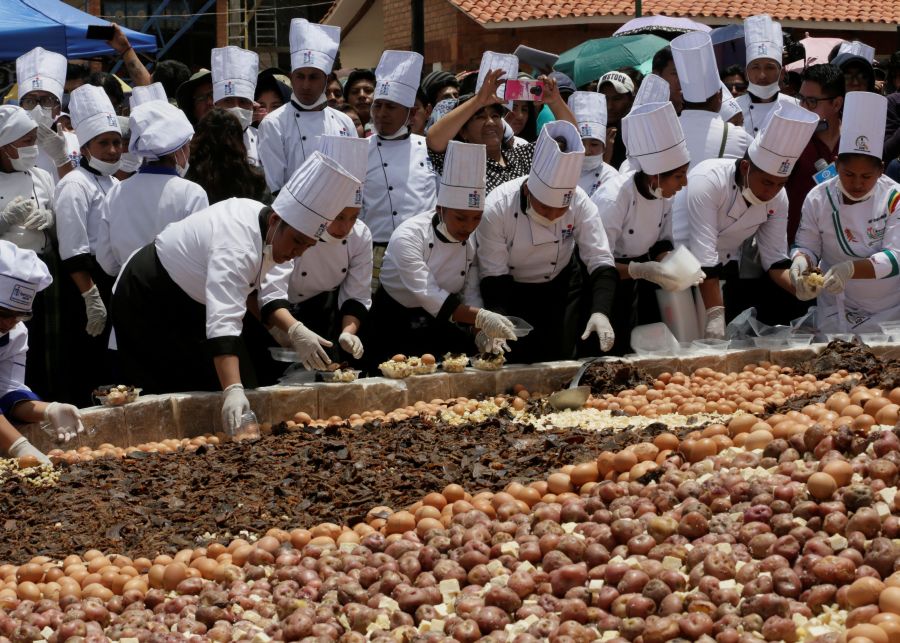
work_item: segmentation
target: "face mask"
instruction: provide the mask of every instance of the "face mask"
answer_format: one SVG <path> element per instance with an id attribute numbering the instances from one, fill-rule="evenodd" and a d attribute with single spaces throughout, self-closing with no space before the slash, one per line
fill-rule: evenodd
<path id="1" fill-rule="evenodd" d="M 447 239 L 452 242 L 462 242 L 452 235 L 446 225 L 443 218 L 442 212 L 439 216 L 439 222 L 437 226 L 437 231 L 443 236 Z"/>
<path id="2" fill-rule="evenodd" d="M 236 116 L 241 124 L 242 130 L 246 130 L 252 123 L 253 111 L 249 109 L 245 109 L 240 107 L 232 107 L 227 110 L 228 111 Z"/>
<path id="3" fill-rule="evenodd" d="M 338 238 L 330 234 L 326 228 L 321 235 L 320 240 L 325 243 L 333 243 L 338 242 L 343 240 Z"/>
<path id="4" fill-rule="evenodd" d="M 53 122 L 52 108 L 45 108 L 37 104 L 35 107 L 28 111 L 29 116 L 36 124 L 51 127 Z"/>
<path id="5" fill-rule="evenodd" d="M 603 158 L 602 153 L 601 155 L 591 156 L 585 156 L 583 164 L 583 170 L 588 171 L 593 171 L 599 169 L 603 164 Z"/>
<path id="6" fill-rule="evenodd" d="M 664 198 L 662 189 L 660 183 L 659 175 L 657 175 L 657 186 L 649 189 L 650 194 L 656 199 L 660 199 Z"/>
<path id="7" fill-rule="evenodd" d="M 124 152 L 120 158 L 120 170 L 131 173 L 138 171 L 142 165 L 143 161 L 142 157 L 130 152 Z"/>
<path id="8" fill-rule="evenodd" d="M 846 199 L 855 202 L 860 202 L 865 200 L 871 197 L 877 188 L 877 183 L 866 193 L 862 196 L 858 197 L 851 195 L 845 188 L 843 184 L 839 178 L 838 181 L 838 187 L 840 191 Z"/>
<path id="9" fill-rule="evenodd" d="M 305 110 L 313 110 L 327 102 L 327 98 L 324 93 L 312 104 L 305 104 L 300 101 L 296 96 L 297 95 L 292 95 L 293 100 Z"/>
<path id="10" fill-rule="evenodd" d="M 264 275 L 276 264 L 273 253 L 273 248 L 271 243 L 265 243 L 263 250 L 261 266 L 261 274 Z M 279 221 L 272 234 L 272 240 L 276 234 L 281 223 L 281 222 Z"/>
<path id="11" fill-rule="evenodd" d="M 186 158 L 183 165 L 178 162 L 177 155 L 177 151 L 175 156 L 176 164 L 175 168 L 178 175 L 183 178 L 187 173 L 190 165 L 188 160 Z"/>
<path id="12" fill-rule="evenodd" d="M 113 175 L 120 167 L 120 163 L 119 161 L 112 163 L 106 162 L 93 157 L 91 157 L 88 162 L 89 167 L 90 167 L 103 175 Z"/>
<path id="13" fill-rule="evenodd" d="M 14 170 L 25 172 L 36 166 L 39 151 L 36 145 L 31 146 L 28 146 L 16 148 L 17 150 L 18 158 L 10 158 L 11 164 Z"/>
<path id="14" fill-rule="evenodd" d="M 758 198 L 753 192 L 749 185 L 749 172 L 745 175 L 745 179 L 744 181 L 745 185 L 742 189 L 742 197 L 752 206 L 764 205 L 767 202 Z"/>
<path id="15" fill-rule="evenodd" d="M 526 213 L 531 220 L 540 225 L 544 227 L 549 227 L 554 225 L 555 221 L 548 219 L 536 212 L 530 202 L 526 210 Z"/>
<path id="16" fill-rule="evenodd" d="M 779 92 L 780 88 L 779 83 L 777 82 L 764 86 L 748 83 L 748 92 L 763 100 L 771 98 Z"/>

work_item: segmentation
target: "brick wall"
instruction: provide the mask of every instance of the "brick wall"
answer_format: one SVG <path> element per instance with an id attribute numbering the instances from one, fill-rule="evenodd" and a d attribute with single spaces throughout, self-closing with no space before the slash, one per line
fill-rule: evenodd
<path id="1" fill-rule="evenodd" d="M 411 49 L 412 44 L 411 33 L 411 13 L 410 0 L 383 0 L 384 32 L 384 49 L 407 50 Z M 447 0 L 439 0 L 443 3 Z"/>

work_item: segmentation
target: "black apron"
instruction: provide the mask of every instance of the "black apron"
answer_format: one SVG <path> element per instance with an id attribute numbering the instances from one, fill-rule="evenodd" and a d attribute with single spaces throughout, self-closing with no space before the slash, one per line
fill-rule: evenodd
<path id="1" fill-rule="evenodd" d="M 217 391 L 221 389 L 212 358 L 206 347 L 206 306 L 195 301 L 174 282 L 160 262 L 154 244 L 149 244 L 137 252 L 123 269 L 112 300 L 111 315 L 116 333 L 119 363 L 124 383 L 143 388 L 145 393 L 162 393 L 184 391 Z M 241 342 L 237 352 L 240 363 L 241 382 L 248 388 L 256 387 L 256 378 L 245 344 Z"/>
<path id="2" fill-rule="evenodd" d="M 652 282 L 642 279 L 621 279 L 617 284 L 610 319 L 615 335 L 615 342 L 608 355 L 620 356 L 633 352 L 630 342 L 631 331 L 635 326 L 661 322 L 661 316 L 656 295 L 659 286 Z M 579 343 L 579 356 L 593 356 L 599 354 L 596 337 L 592 335 L 587 341 Z M 648 254 L 640 257 L 628 259 L 616 259 L 617 263 L 645 262 L 651 260 Z M 582 344 L 589 344 L 592 352 L 582 352 Z M 584 324 L 588 323 L 586 318 Z"/>

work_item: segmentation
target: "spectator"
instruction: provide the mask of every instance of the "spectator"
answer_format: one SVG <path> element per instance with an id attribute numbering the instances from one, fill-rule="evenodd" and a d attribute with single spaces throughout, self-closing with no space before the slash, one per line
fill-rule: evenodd
<path id="1" fill-rule="evenodd" d="M 189 68 L 182 62 L 175 60 L 166 60 L 158 62 L 151 76 L 153 82 L 158 82 L 162 84 L 170 103 L 178 105 L 175 97 L 178 89 L 182 84 L 188 81 L 191 75 Z"/>
<path id="2" fill-rule="evenodd" d="M 736 98 L 746 93 L 748 84 L 743 70 L 740 65 L 735 64 L 725 68 L 720 74 L 720 78 L 731 93 L 732 97 Z"/>
<path id="3" fill-rule="evenodd" d="M 672 53 L 670 45 L 658 50 L 652 60 L 652 73 L 656 74 L 668 82 L 670 86 L 670 99 L 674 106 L 677 114 L 680 114 L 683 108 L 682 92 Z"/>
<path id="4" fill-rule="evenodd" d="M 335 73 L 328 74 L 326 84 L 326 94 L 327 104 L 329 107 L 336 108 L 345 103 L 343 92 L 343 86 Z"/>
<path id="5" fill-rule="evenodd" d="M 342 103 L 337 108 L 338 111 L 347 115 L 353 123 L 358 137 L 363 138 L 365 137 L 365 130 L 363 125 L 355 108 L 347 103 Z"/>
<path id="6" fill-rule="evenodd" d="M 376 83 L 375 73 L 370 69 L 358 69 L 351 72 L 343 89 L 344 100 L 355 108 L 367 132 L 371 132 L 370 122 L 371 118 L 370 112 Z"/>

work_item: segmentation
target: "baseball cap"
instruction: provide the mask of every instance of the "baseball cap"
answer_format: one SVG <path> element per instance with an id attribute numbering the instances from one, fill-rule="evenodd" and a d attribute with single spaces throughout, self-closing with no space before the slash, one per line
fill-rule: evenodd
<path id="1" fill-rule="evenodd" d="M 634 93 L 635 90 L 634 83 L 630 77 L 621 72 L 615 71 L 611 71 L 603 75 L 600 79 L 598 85 L 598 90 L 605 83 L 610 83 L 618 94 L 629 93 Z"/>

